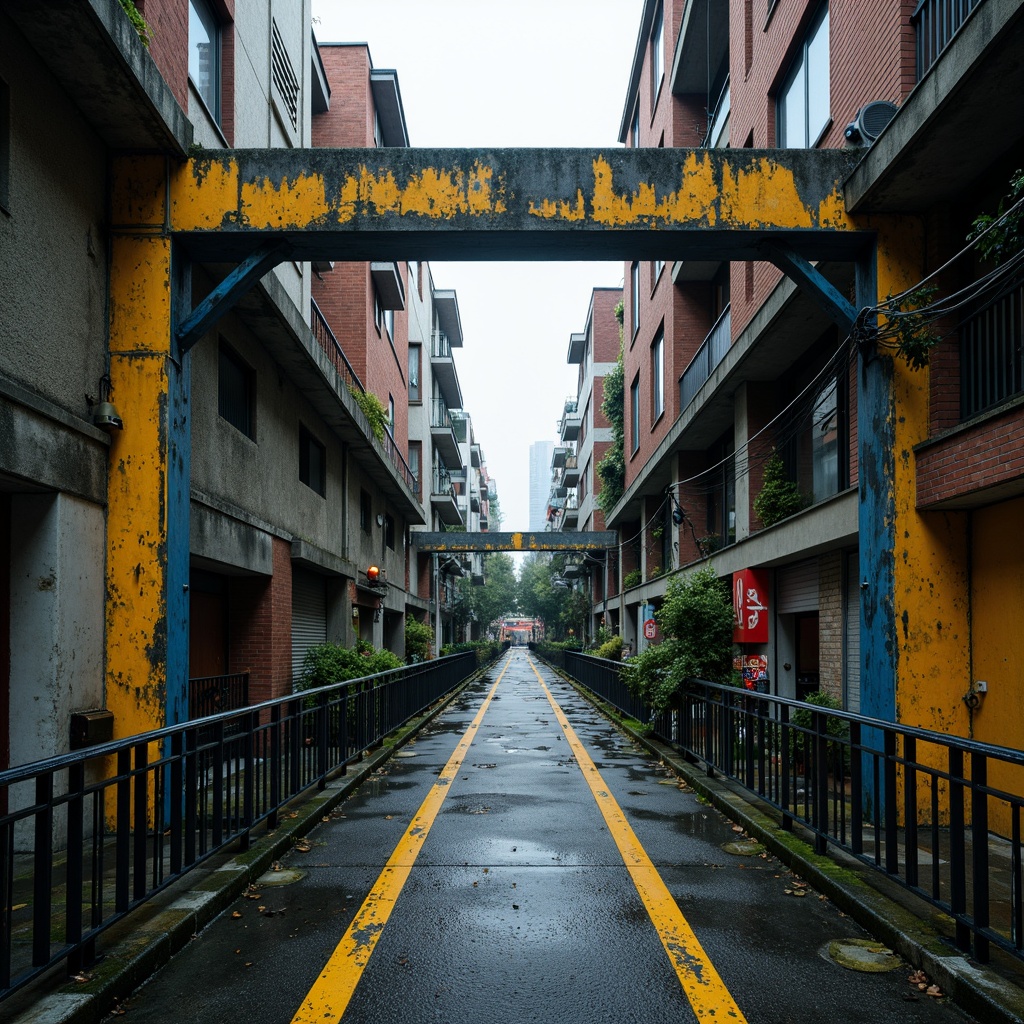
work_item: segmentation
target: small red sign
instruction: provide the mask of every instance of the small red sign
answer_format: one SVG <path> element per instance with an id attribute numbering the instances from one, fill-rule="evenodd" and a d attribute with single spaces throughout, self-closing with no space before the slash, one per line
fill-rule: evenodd
<path id="1" fill-rule="evenodd" d="M 734 572 L 733 577 L 734 626 L 733 633 L 733 641 L 739 643 L 767 643 L 769 638 L 768 575 L 767 570 L 745 569 Z"/>
<path id="2" fill-rule="evenodd" d="M 644 621 L 643 626 L 643 633 L 645 638 L 649 640 L 655 639 L 657 630 L 656 620 L 652 618 Z"/>

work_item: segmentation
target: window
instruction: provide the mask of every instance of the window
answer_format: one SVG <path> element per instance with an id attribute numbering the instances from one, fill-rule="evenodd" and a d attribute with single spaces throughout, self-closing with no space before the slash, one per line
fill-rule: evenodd
<path id="1" fill-rule="evenodd" d="M 777 106 L 777 128 L 778 146 L 785 148 L 808 148 L 816 144 L 830 120 L 829 13 L 826 3 L 816 16 L 796 56 L 778 97 Z"/>
<path id="2" fill-rule="evenodd" d="M 385 548 L 395 550 L 395 522 L 392 516 L 389 514 L 384 516 L 384 534 L 383 541 Z"/>
<path id="3" fill-rule="evenodd" d="M 640 322 L 640 266 L 638 262 L 634 262 L 631 267 L 631 334 L 635 335 L 639 328 Z"/>
<path id="4" fill-rule="evenodd" d="M 189 0 L 189 32 L 188 59 L 189 77 L 206 107 L 217 123 L 221 122 L 221 42 L 219 25 L 207 0 Z"/>
<path id="5" fill-rule="evenodd" d="M 218 411 L 220 416 L 246 436 L 255 440 L 254 421 L 254 394 L 253 373 L 232 348 L 221 339 L 219 350 L 218 391 Z"/>
<path id="6" fill-rule="evenodd" d="M 374 308 L 375 324 L 379 332 L 385 333 L 389 339 L 394 339 L 394 311 L 390 309 L 385 308 L 379 293 L 375 288 L 374 293 Z"/>
<path id="7" fill-rule="evenodd" d="M 408 452 L 408 464 L 414 483 L 414 493 L 418 496 L 421 492 L 420 481 L 421 475 L 422 453 L 422 441 L 410 441 Z"/>
<path id="8" fill-rule="evenodd" d="M 839 465 L 838 458 L 839 426 L 837 398 L 837 381 L 834 377 L 818 395 L 812 413 L 811 440 L 813 499 L 818 501 L 837 493 L 839 489 Z"/>
<path id="9" fill-rule="evenodd" d="M 637 149 L 640 145 L 640 106 L 638 101 L 633 111 L 632 126 L 632 146 Z"/>
<path id="10" fill-rule="evenodd" d="M 655 260 L 652 265 L 652 291 L 654 290 L 660 277 L 665 265 L 663 260 Z"/>
<path id="11" fill-rule="evenodd" d="M 388 418 L 385 426 L 388 432 L 392 437 L 394 436 L 395 420 L 395 403 L 393 395 L 389 394 L 388 407 Z"/>
<path id="12" fill-rule="evenodd" d="M 664 329 L 660 327 L 651 350 L 652 396 L 652 420 L 657 421 L 664 411 Z"/>
<path id="13" fill-rule="evenodd" d="M 724 545 L 734 543 L 736 539 L 735 528 L 735 486 L 736 472 L 733 439 L 730 433 L 708 451 L 708 456 L 713 468 L 708 473 L 707 519 L 706 523 L 707 535 L 703 540 L 704 553 L 709 554 Z"/>
<path id="14" fill-rule="evenodd" d="M 326 452 L 325 448 L 306 427 L 300 424 L 299 445 L 299 480 L 323 497 L 326 495 Z"/>
<path id="15" fill-rule="evenodd" d="M 632 383 L 630 390 L 630 397 L 631 407 L 630 411 L 631 419 L 631 449 L 634 454 L 638 450 L 640 441 L 640 389 L 639 376 L 637 376 Z"/>
<path id="16" fill-rule="evenodd" d="M 381 149 L 384 145 L 383 133 L 378 113 L 374 109 L 374 126 L 373 130 L 374 136 L 374 146 Z"/>
<path id="17" fill-rule="evenodd" d="M 655 13 L 651 34 L 651 64 L 652 112 L 656 105 L 664 74 L 664 29 L 663 8 L 660 2 Z"/>
<path id="18" fill-rule="evenodd" d="M 361 489 L 360 496 L 360 529 L 367 534 L 371 533 L 372 527 L 372 503 L 369 493 Z"/>
<path id="19" fill-rule="evenodd" d="M 422 346 L 410 344 L 408 352 L 408 382 L 409 402 L 418 404 L 422 399 L 420 387 L 420 382 Z"/>

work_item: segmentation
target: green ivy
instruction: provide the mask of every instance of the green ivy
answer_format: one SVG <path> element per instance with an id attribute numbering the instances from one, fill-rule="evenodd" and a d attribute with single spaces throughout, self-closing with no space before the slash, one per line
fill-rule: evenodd
<path id="1" fill-rule="evenodd" d="M 636 586 L 642 582 L 642 571 L 638 568 L 625 574 L 622 581 L 623 590 Z"/>
<path id="2" fill-rule="evenodd" d="M 119 0 L 121 6 L 137 33 L 144 46 L 148 48 L 153 36 L 152 30 L 137 8 L 133 0 Z"/>
<path id="3" fill-rule="evenodd" d="M 980 214 L 973 222 L 967 241 L 978 240 L 977 248 L 981 256 L 998 264 L 1006 258 L 1019 252 L 1024 244 L 1024 169 L 1018 169 L 1010 178 L 1010 193 L 1001 200 L 995 214 Z"/>
<path id="4" fill-rule="evenodd" d="M 363 391 L 354 386 L 350 385 L 348 390 L 367 419 L 374 437 L 379 442 L 383 442 L 389 419 L 388 412 L 376 395 L 370 392 Z"/>

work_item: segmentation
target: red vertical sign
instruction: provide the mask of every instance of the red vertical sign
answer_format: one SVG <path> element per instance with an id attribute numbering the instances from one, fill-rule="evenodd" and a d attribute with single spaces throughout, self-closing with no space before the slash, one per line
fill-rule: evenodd
<path id="1" fill-rule="evenodd" d="M 733 641 L 739 643 L 767 643 L 769 639 L 768 574 L 766 570 L 745 569 L 734 572 L 733 577 L 734 626 L 733 633 Z"/>

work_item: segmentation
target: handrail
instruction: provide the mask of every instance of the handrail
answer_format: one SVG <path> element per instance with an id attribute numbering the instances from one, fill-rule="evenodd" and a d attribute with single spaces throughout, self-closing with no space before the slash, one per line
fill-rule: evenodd
<path id="1" fill-rule="evenodd" d="M 255 826 L 276 827 L 278 812 L 289 801 L 313 786 L 323 789 L 330 778 L 460 684 L 477 669 L 477 653 L 471 651 L 286 696 L 0 771 L 0 1001 L 62 961 L 75 974 L 93 959 L 97 940 L 106 929 L 215 853 L 234 843 L 246 849 Z"/>
<path id="2" fill-rule="evenodd" d="M 311 329 L 314 336 L 333 363 L 336 369 L 347 385 L 365 393 L 365 388 L 349 362 L 343 350 L 334 333 L 315 300 L 310 298 L 311 312 Z"/>
<path id="3" fill-rule="evenodd" d="M 670 708 L 655 715 L 624 685 L 621 663 L 573 652 L 543 649 L 539 653 L 623 714 L 648 726 L 655 737 L 704 765 L 708 775 L 723 774 L 777 811 L 784 829 L 791 830 L 798 823 L 810 832 L 819 855 L 834 847 L 879 871 L 953 918 L 956 946 L 987 963 L 992 944 L 1019 959 L 1024 959 L 1024 866 L 1020 844 L 1024 796 L 1009 789 L 1010 781 L 1024 774 L 1024 752 L 740 688 L 693 680 Z M 990 876 L 990 864 L 1001 859 L 1010 883 L 999 889 Z"/>

